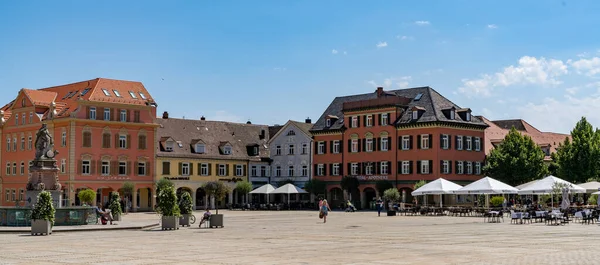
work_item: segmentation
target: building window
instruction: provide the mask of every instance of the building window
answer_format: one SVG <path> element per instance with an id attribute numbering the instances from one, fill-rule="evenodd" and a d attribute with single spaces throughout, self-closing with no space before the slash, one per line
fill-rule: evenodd
<path id="1" fill-rule="evenodd" d="M 96 108 L 94 107 L 90 107 L 89 110 L 89 119 L 94 120 L 96 119 Z"/>
<path id="2" fill-rule="evenodd" d="M 464 164 L 463 161 L 457 161 L 457 174 L 464 174 L 464 167 L 463 169 Z"/>
<path id="3" fill-rule="evenodd" d="M 467 136 L 465 141 L 466 143 L 466 150 L 470 151 L 471 149 L 472 151 L 472 138 L 471 136 Z"/>
<path id="4" fill-rule="evenodd" d="M 291 144 L 288 146 L 288 155 L 294 155 L 295 146 Z"/>
<path id="5" fill-rule="evenodd" d="M 352 139 L 351 142 L 351 152 L 355 153 L 358 152 L 358 139 Z"/>
<path id="6" fill-rule="evenodd" d="M 7 152 L 10 152 L 11 148 L 11 139 L 9 138 L 7 138 L 7 147 L 6 145 Z"/>
<path id="7" fill-rule="evenodd" d="M 30 112 L 29 115 L 29 122 L 30 124 L 33 123 L 33 112 Z"/>
<path id="8" fill-rule="evenodd" d="M 145 96 L 146 95 L 141 92 L 138 92 L 138 93 L 143 100 L 146 100 L 148 98 Z"/>
<path id="9" fill-rule="evenodd" d="M 120 121 L 122 122 L 126 122 L 127 120 L 127 110 L 121 110 L 120 113 Z"/>
<path id="10" fill-rule="evenodd" d="M 62 132 L 61 137 L 61 146 L 64 147 L 66 146 L 67 139 L 66 134 L 66 132 Z"/>
<path id="11" fill-rule="evenodd" d="M 456 142 L 456 149 L 459 150 L 463 150 L 463 136 L 457 135 Z"/>
<path id="12" fill-rule="evenodd" d="M 307 177 L 309 175 L 308 171 L 308 167 L 307 165 L 303 165 L 302 168 L 302 176 Z"/>
<path id="13" fill-rule="evenodd" d="M 102 148 L 110 148 L 111 137 L 110 133 L 103 133 L 102 138 Z"/>
<path id="14" fill-rule="evenodd" d="M 341 141 L 337 140 L 333 142 L 333 153 L 340 153 L 340 142 Z"/>
<path id="15" fill-rule="evenodd" d="M 110 121 L 111 117 L 111 112 L 110 108 L 104 108 L 104 120 L 106 121 Z"/>
<path id="16" fill-rule="evenodd" d="M 351 175 L 358 175 L 358 163 L 352 163 L 351 166 Z"/>
<path id="17" fill-rule="evenodd" d="M 475 162 L 475 173 L 476 175 L 480 175 L 481 173 L 481 162 Z"/>
<path id="18" fill-rule="evenodd" d="M 12 201 L 16 201 L 16 189 L 12 189 Z"/>
<path id="19" fill-rule="evenodd" d="M 222 152 L 226 155 L 230 155 L 232 152 L 232 147 L 230 146 L 225 146 L 224 148 L 224 152 Z"/>
<path id="20" fill-rule="evenodd" d="M 31 150 L 32 148 L 32 136 L 28 136 L 28 150 Z"/>
<path id="21" fill-rule="evenodd" d="M 450 168 L 449 170 L 450 162 L 448 160 L 444 160 L 442 164 L 443 169 L 442 169 L 443 174 L 449 174 Z"/>
<path id="22" fill-rule="evenodd" d="M 366 126 L 371 127 L 369 126 L 373 126 L 373 122 L 372 115 L 367 115 L 366 118 Z"/>
<path id="23" fill-rule="evenodd" d="M 13 175 L 17 175 L 17 163 L 15 163 L 17 162 L 13 163 L 12 172 Z"/>
<path id="24" fill-rule="evenodd" d="M 401 173 L 404 174 L 410 174 L 410 161 L 402 161 L 402 168 Z"/>
<path id="25" fill-rule="evenodd" d="M 331 119 L 327 119 L 326 122 L 326 127 L 330 127 L 331 125 Z"/>
<path id="26" fill-rule="evenodd" d="M 441 136 L 442 144 L 442 149 L 448 149 L 449 147 L 449 135 L 445 134 Z"/>
<path id="27" fill-rule="evenodd" d="M 121 161 L 120 163 L 119 161 L 119 166 L 118 170 L 119 170 L 118 174 L 121 175 L 126 175 L 127 173 L 127 163 L 123 161 Z"/>
<path id="28" fill-rule="evenodd" d="M 281 166 L 277 166 L 275 169 L 275 176 L 277 177 L 281 177 Z"/>
<path id="29" fill-rule="evenodd" d="M 475 137 L 474 139 L 475 145 L 474 143 L 475 147 L 475 151 L 480 151 L 481 149 L 481 139 L 479 137 Z M 548 151 L 547 153 L 549 153 Z"/>
<path id="30" fill-rule="evenodd" d="M 258 171 L 257 170 L 257 166 L 251 166 L 251 171 L 250 176 L 257 176 Z"/>
<path id="31" fill-rule="evenodd" d="M 387 175 L 388 173 L 388 162 L 386 161 L 380 163 L 380 173 L 383 175 Z"/>
<path id="32" fill-rule="evenodd" d="M 102 161 L 101 164 L 101 175 L 106 176 L 110 174 L 110 162 L 108 161 Z"/>
<path id="33" fill-rule="evenodd" d="M 147 142 L 146 139 L 147 138 L 146 135 L 138 135 L 138 149 L 143 150 L 147 149 L 146 142 Z"/>
<path id="34" fill-rule="evenodd" d="M 218 173 L 219 176 L 225 176 L 227 172 L 226 171 L 226 165 L 224 164 L 219 164 Z"/>
<path id="35" fill-rule="evenodd" d="M 412 110 L 412 119 L 414 120 L 418 119 L 418 111 L 414 110 L 413 112 Z"/>
<path id="36" fill-rule="evenodd" d="M 26 123 L 26 113 L 23 113 L 22 116 L 22 125 L 25 125 Z"/>
<path id="37" fill-rule="evenodd" d="M 429 149 L 429 135 L 425 134 L 423 135 L 421 135 L 421 149 Z"/>
<path id="38" fill-rule="evenodd" d="M 236 165 L 236 176 L 243 176 L 243 165 Z"/>
<path id="39" fill-rule="evenodd" d="M 190 174 L 190 164 L 188 163 L 182 163 L 182 166 L 181 171 L 183 176 L 189 176 Z"/>
<path id="40" fill-rule="evenodd" d="M 351 119 L 351 127 L 354 128 L 358 127 L 358 118 L 357 116 L 353 116 Z"/>
<path id="41" fill-rule="evenodd" d="M 294 130 L 289 130 L 286 135 L 289 136 L 295 136 L 296 135 Z"/>
<path id="42" fill-rule="evenodd" d="M 171 162 L 169 162 L 163 161 L 163 175 L 171 175 Z"/>
<path id="43" fill-rule="evenodd" d="M 319 176 L 323 176 L 325 175 L 324 168 L 324 164 L 318 164 L 317 169 L 317 175 Z"/>
<path id="44" fill-rule="evenodd" d="M 332 167 L 332 171 L 331 175 L 335 176 L 339 176 L 340 175 L 339 170 L 340 168 L 340 164 L 338 163 L 334 163 Z"/>
<path id="45" fill-rule="evenodd" d="M 276 147 L 276 153 L 275 151 L 276 155 L 281 155 L 281 147 L 282 146 L 278 145 Z"/>
<path id="46" fill-rule="evenodd" d="M 114 93 L 116 97 L 121 97 L 121 96 L 119 92 L 120 91 L 114 90 L 113 89 L 113 93 Z"/>
<path id="47" fill-rule="evenodd" d="M 469 173 L 469 175 L 473 174 L 473 167 L 472 162 L 468 161 L 470 162 L 465 162 L 466 164 L 466 168 L 467 168 L 466 170 L 468 175 Z"/>
<path id="48" fill-rule="evenodd" d="M 17 144 L 17 139 L 15 136 L 13 139 L 13 150 L 16 151 L 17 151 L 17 147 L 18 143 Z"/>
<path id="49" fill-rule="evenodd" d="M 471 121 L 471 115 L 468 111 L 466 114 L 466 121 Z"/>
<path id="50" fill-rule="evenodd" d="M 20 175 L 24 175 L 25 173 L 25 163 L 23 162 L 21 162 L 20 167 Z"/>
<path id="51" fill-rule="evenodd" d="M 15 114 L 15 125 L 19 125 L 19 114 Z"/>
<path id="52" fill-rule="evenodd" d="M 380 150 L 383 151 L 388 151 L 388 145 L 389 145 L 388 141 L 388 137 L 385 137 L 381 138 L 380 146 Z"/>
<path id="53" fill-rule="evenodd" d="M 10 189 L 5 189 L 5 201 L 8 201 L 6 202 L 10 201 Z"/>
<path id="54" fill-rule="evenodd" d="M 288 175 L 289 177 L 293 177 L 295 175 L 294 172 L 295 174 L 294 170 L 294 166 L 288 166 Z"/>
<path id="55" fill-rule="evenodd" d="M 135 110 L 134 113 L 134 122 L 139 123 L 141 121 L 140 116 L 140 112 L 139 110 Z"/>
<path id="56" fill-rule="evenodd" d="M 128 91 L 130 95 L 133 99 L 137 99 L 137 98 L 136 94 L 132 91 Z"/>
<path id="57" fill-rule="evenodd" d="M 381 114 L 381 125 L 388 125 L 388 114 Z"/>
<path id="58" fill-rule="evenodd" d="M 196 153 L 202 154 L 205 153 L 205 145 L 203 144 L 196 144 L 195 149 Z"/>
<path id="59" fill-rule="evenodd" d="M 421 163 L 421 169 L 420 167 L 421 174 L 427 174 L 431 173 L 429 171 L 429 161 L 427 160 L 422 160 Z"/>
<path id="60" fill-rule="evenodd" d="M 302 143 L 302 151 L 301 149 L 302 154 L 307 154 L 308 144 L 306 143 Z"/>
<path id="61" fill-rule="evenodd" d="M 83 132 L 83 147 L 91 147 L 92 143 L 91 136 L 91 132 Z"/>
<path id="62" fill-rule="evenodd" d="M 202 176 L 206 176 L 210 174 L 209 173 L 208 164 L 204 163 L 203 162 L 200 166 L 200 173 Z"/>
<path id="63" fill-rule="evenodd" d="M 22 189 L 19 189 L 19 201 L 23 201 L 24 199 L 24 189 L 20 188 Z"/>
<path id="64" fill-rule="evenodd" d="M 91 162 L 89 160 L 86 160 L 82 161 L 82 174 L 85 175 L 89 175 L 91 172 Z"/>
<path id="65" fill-rule="evenodd" d="M 366 141 L 366 151 L 368 152 L 372 152 L 373 150 L 373 139 L 371 138 L 367 138 Z"/>
<path id="66" fill-rule="evenodd" d="M 66 173 L 66 159 L 61 159 L 61 165 L 60 167 L 61 173 L 64 173 L 62 174 Z"/>
<path id="67" fill-rule="evenodd" d="M 167 141 L 165 144 L 165 150 L 169 152 L 172 151 L 173 151 L 173 146 L 174 142 L 172 141 Z"/>
<path id="68" fill-rule="evenodd" d="M 146 163 L 144 162 L 138 162 L 137 165 L 138 176 L 145 176 L 146 174 Z"/>
<path id="69" fill-rule="evenodd" d="M 373 173 L 373 163 L 369 162 L 366 165 L 365 170 L 365 174 L 368 175 L 372 175 Z"/>
<path id="70" fill-rule="evenodd" d="M 125 135 L 119 135 L 119 148 L 124 149 L 128 148 L 127 147 L 127 136 Z"/>
<path id="71" fill-rule="evenodd" d="M 21 136 L 21 150 L 25 150 L 25 137 L 23 136 Z"/>
<path id="72" fill-rule="evenodd" d="M 410 148 L 410 136 L 406 135 L 405 135 L 403 136 L 402 137 L 402 150 L 409 150 Z"/>
<path id="73" fill-rule="evenodd" d="M 6 167 L 6 175 L 10 175 L 11 173 L 11 166 L 10 162 L 7 162 Z"/>
<path id="74" fill-rule="evenodd" d="M 325 142 L 321 141 L 322 142 L 318 142 L 318 154 L 324 154 L 325 150 Z"/>
<path id="75" fill-rule="evenodd" d="M 110 96 L 110 94 L 108 90 L 103 88 L 102 90 L 105 96 Z"/>

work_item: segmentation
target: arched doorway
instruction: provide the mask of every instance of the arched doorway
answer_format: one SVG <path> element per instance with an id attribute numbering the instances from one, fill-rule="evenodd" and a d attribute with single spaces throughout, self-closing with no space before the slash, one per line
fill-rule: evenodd
<path id="1" fill-rule="evenodd" d="M 369 209 L 374 210 L 375 208 L 374 202 L 376 198 L 376 193 L 375 189 L 371 188 L 372 187 L 368 187 L 363 190 L 363 196 L 365 205 L 362 205 L 363 210 L 364 209 L 368 208 Z"/>
<path id="2" fill-rule="evenodd" d="M 329 204 L 332 209 L 335 208 L 342 206 L 343 209 L 344 199 L 343 192 L 341 188 L 336 187 L 329 190 Z"/>
<path id="3" fill-rule="evenodd" d="M 195 201 L 196 199 L 196 209 L 203 209 L 208 206 L 206 203 L 206 193 L 204 189 L 202 188 L 197 188 L 196 192 L 196 196 Z"/>

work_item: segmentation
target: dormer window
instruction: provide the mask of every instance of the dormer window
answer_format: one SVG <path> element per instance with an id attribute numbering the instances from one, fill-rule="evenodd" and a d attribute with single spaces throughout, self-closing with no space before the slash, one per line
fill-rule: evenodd
<path id="1" fill-rule="evenodd" d="M 169 152 L 173 151 L 173 147 L 174 143 L 173 141 L 167 141 L 165 144 L 165 150 Z"/>
<path id="2" fill-rule="evenodd" d="M 326 127 L 330 127 L 331 125 L 331 119 L 327 119 L 326 122 Z"/>
<path id="3" fill-rule="evenodd" d="M 455 119 L 455 112 L 456 111 L 452 110 L 450 112 L 450 119 L 453 120 Z"/>
<path id="4" fill-rule="evenodd" d="M 471 121 L 471 116 L 470 112 L 467 112 L 466 115 L 466 121 Z"/>
<path id="5" fill-rule="evenodd" d="M 130 95 L 133 99 L 137 99 L 137 98 L 136 94 L 132 91 L 128 91 Z"/>
<path id="6" fill-rule="evenodd" d="M 223 153 L 226 155 L 230 155 L 232 152 L 232 147 L 230 146 L 225 146 L 223 149 Z"/>
<path id="7" fill-rule="evenodd" d="M 418 119 L 418 112 L 417 110 L 413 110 L 412 113 L 412 119 L 414 120 Z"/>
<path id="8" fill-rule="evenodd" d="M 258 146 L 255 146 L 253 149 L 253 154 L 255 155 L 259 155 L 259 150 Z"/>
<path id="9" fill-rule="evenodd" d="M 114 93 L 116 97 L 121 97 L 120 93 L 119 92 L 119 91 L 113 89 L 113 93 Z"/>
<path id="10" fill-rule="evenodd" d="M 144 100 L 148 99 L 146 98 L 145 94 L 141 93 L 143 92 L 138 92 L 140 96 L 143 100 Z"/>
<path id="11" fill-rule="evenodd" d="M 201 154 L 205 153 L 205 145 L 203 144 L 196 144 L 195 148 L 195 152 L 199 154 Z"/>
<path id="12" fill-rule="evenodd" d="M 110 94 L 108 90 L 103 88 L 102 90 L 105 96 L 111 97 L 110 96 Z"/>

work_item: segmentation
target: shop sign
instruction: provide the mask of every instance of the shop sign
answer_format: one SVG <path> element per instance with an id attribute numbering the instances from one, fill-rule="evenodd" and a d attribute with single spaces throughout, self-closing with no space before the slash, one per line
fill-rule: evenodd
<path id="1" fill-rule="evenodd" d="M 386 175 L 369 175 L 367 176 L 357 176 L 357 179 L 360 180 L 366 181 L 379 180 L 388 180 L 388 176 Z"/>
<path id="2" fill-rule="evenodd" d="M 129 180 L 132 178 L 125 176 L 101 176 L 96 178 L 98 179 L 96 180 Z"/>

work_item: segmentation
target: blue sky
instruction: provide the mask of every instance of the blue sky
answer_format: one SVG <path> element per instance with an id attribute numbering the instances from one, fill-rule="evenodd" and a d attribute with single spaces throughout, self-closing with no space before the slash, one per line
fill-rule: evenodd
<path id="1" fill-rule="evenodd" d="M 596 126 L 600 126 L 600 116 L 596 115 L 600 107 L 600 34 L 599 1 L 353 1 L 238 1 L 0 1 L 0 101 L 9 102 L 21 88 L 40 88 L 101 77 L 141 81 L 159 103 L 159 113 L 165 110 L 175 117 L 214 119 L 265 124 L 283 124 L 289 119 L 302 120 L 307 117 L 316 120 L 335 96 L 371 92 L 379 85 L 389 89 L 417 86 L 431 86 L 462 107 L 470 107 L 475 114 L 494 119 L 522 118 L 544 131 L 568 132 L 583 114 Z"/>

